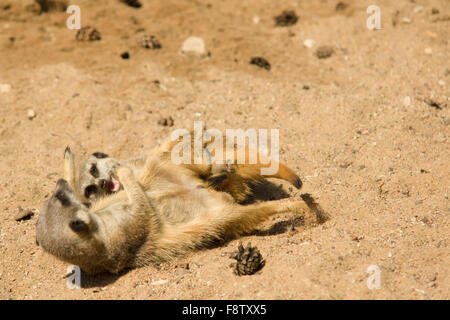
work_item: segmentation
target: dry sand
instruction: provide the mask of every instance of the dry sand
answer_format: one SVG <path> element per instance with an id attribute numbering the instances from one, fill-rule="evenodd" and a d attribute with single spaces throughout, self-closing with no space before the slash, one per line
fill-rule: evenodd
<path id="1" fill-rule="evenodd" d="M 82 26 L 92 26 L 101 33 L 101 41 L 75 41 L 76 30 L 66 29 L 67 13 L 57 10 L 39 14 L 33 0 L 0 0 L 0 298 L 11 299 L 450 299 L 449 207 L 450 4 L 449 0 L 375 1 L 381 9 L 382 30 L 372 31 L 366 27 L 368 2 L 345 0 L 346 8 L 336 11 L 337 1 L 234 0 L 224 1 L 189 0 L 141 1 L 144 7 L 136 9 L 114 0 L 69 1 L 81 7 Z M 191 127 L 194 120 L 202 120 L 209 128 L 280 129 L 280 159 L 298 172 L 305 184 L 301 192 L 284 187 L 294 198 L 309 192 L 332 217 L 325 224 L 311 228 L 297 226 L 294 231 L 284 227 L 291 218 L 287 215 L 277 216 L 260 227 L 260 231 L 241 240 L 257 245 L 266 260 L 266 266 L 256 275 L 238 277 L 231 272 L 228 254 L 236 249 L 240 239 L 214 249 L 198 252 L 171 263 L 132 270 L 121 276 L 105 275 L 82 278 L 82 290 L 71 290 L 66 287 L 66 264 L 45 253 L 35 245 L 35 228 L 38 212 L 28 220 L 17 222 L 14 218 L 20 208 L 40 210 L 62 173 L 62 155 L 67 144 L 82 158 L 95 151 L 102 151 L 119 158 L 138 156 L 155 146 L 174 129 Z M 192 35 L 203 38 L 210 56 L 202 59 L 183 56 L 179 52 L 183 42 Z M 274 27 L 274 17 L 286 9 L 294 10 L 300 18 L 294 26 Z M 156 50 L 142 48 L 135 38 L 141 31 L 155 36 L 163 48 Z M 366 284 L 370 265 L 380 267 L 381 288 L 370 290 Z M 271 64 L 270 71 L 249 63 L 252 57 L 263 57 Z M 334 50 L 329 58 L 319 59 L 315 54 L 317 48 L 326 45 Z M 174 127 L 158 125 L 158 119 L 172 117 Z M 303 44 L 308 39 L 315 40 L 311 49 Z M 129 52 L 129 59 L 120 58 L 123 52 Z"/>

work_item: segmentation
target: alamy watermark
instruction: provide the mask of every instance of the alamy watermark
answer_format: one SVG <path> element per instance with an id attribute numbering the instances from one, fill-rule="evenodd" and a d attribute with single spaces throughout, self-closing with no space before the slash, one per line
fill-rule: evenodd
<path id="1" fill-rule="evenodd" d="M 379 7 L 375 5 L 371 5 L 367 8 L 366 12 L 370 15 L 366 22 L 366 25 L 369 30 L 377 30 L 381 29 L 381 12 Z"/>
<path id="2" fill-rule="evenodd" d="M 279 149 L 279 129 L 270 129 L 270 158 L 268 153 L 269 137 L 269 133 L 267 129 L 248 129 L 245 131 L 242 129 L 226 129 L 225 134 L 221 131 L 217 129 L 204 129 L 202 121 L 194 121 L 194 129 L 190 131 L 186 129 L 177 129 L 172 132 L 171 137 L 172 141 L 176 141 L 181 139 L 173 148 L 171 154 L 171 159 L 174 164 L 215 164 L 219 165 L 226 164 L 261 164 L 261 175 L 272 175 L 278 173 Z"/>
<path id="3" fill-rule="evenodd" d="M 66 13 L 70 15 L 66 21 L 66 25 L 68 29 L 73 30 L 77 30 L 81 29 L 81 8 L 77 5 L 71 5 L 67 7 Z M 381 29 L 381 11 L 379 6 L 375 5 L 370 5 L 366 10 L 367 14 L 371 14 L 366 21 L 366 25 L 369 30 L 377 30 Z"/>
<path id="4" fill-rule="evenodd" d="M 376 289 L 380 289 L 381 285 L 381 272 L 380 268 L 376 265 L 370 265 L 365 272 L 371 275 L 368 277 L 366 282 L 367 288 L 371 290 Z"/>
<path id="5" fill-rule="evenodd" d="M 81 287 L 81 272 L 80 267 L 79 267 L 75 265 L 72 265 L 67 268 L 67 273 L 66 278 L 67 276 L 66 287 L 71 290 L 76 289 L 80 289 Z"/>
<path id="6" fill-rule="evenodd" d="M 73 30 L 77 30 L 81 29 L 81 10 L 79 6 L 75 5 L 71 5 L 67 7 L 66 13 L 70 14 L 70 15 L 66 21 L 66 25 L 68 29 Z"/>

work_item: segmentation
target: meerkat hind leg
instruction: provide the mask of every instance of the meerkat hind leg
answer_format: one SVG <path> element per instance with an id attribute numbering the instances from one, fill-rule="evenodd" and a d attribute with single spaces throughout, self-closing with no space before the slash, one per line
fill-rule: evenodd
<path id="1" fill-rule="evenodd" d="M 223 223 L 224 233 L 227 236 L 236 237 L 243 234 L 247 234 L 253 230 L 258 225 L 273 215 L 289 212 L 302 215 L 305 222 L 312 225 L 320 222 L 316 213 L 305 201 L 301 200 L 292 201 L 280 200 L 265 202 L 244 206 L 236 206 L 235 210 L 222 219 L 224 219 Z"/>

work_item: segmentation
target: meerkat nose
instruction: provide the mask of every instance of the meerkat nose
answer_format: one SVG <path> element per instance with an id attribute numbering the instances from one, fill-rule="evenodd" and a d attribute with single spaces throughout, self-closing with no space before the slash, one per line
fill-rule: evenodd
<path id="1" fill-rule="evenodd" d="M 108 183 L 105 179 L 101 179 L 99 182 L 101 188 L 103 189 L 107 187 Z"/>

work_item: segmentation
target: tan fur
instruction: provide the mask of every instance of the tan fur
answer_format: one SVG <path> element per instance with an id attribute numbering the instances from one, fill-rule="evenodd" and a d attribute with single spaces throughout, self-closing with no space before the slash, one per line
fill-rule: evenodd
<path id="1" fill-rule="evenodd" d="M 238 203 L 243 203 L 249 200 L 252 195 L 251 183 L 267 178 L 276 178 L 286 180 L 300 190 L 302 183 L 300 179 L 292 170 L 282 163 L 277 163 L 257 153 L 257 163 L 250 164 L 250 155 L 251 151 L 247 144 L 244 149 L 245 159 L 245 164 L 238 164 L 238 153 L 242 148 L 235 144 L 234 147 L 234 158 L 230 159 L 225 159 L 226 140 L 223 136 L 223 164 L 208 163 L 206 159 L 202 159 L 202 163 L 194 164 L 194 135 L 192 130 L 190 133 L 190 164 L 180 164 L 180 166 L 190 170 L 194 175 L 207 183 L 207 187 L 220 191 L 229 193 Z M 129 167 L 137 177 L 142 172 L 145 162 L 146 157 L 139 158 L 122 161 L 116 160 L 112 158 L 104 159 L 96 159 L 92 156 L 86 163 L 102 163 L 102 166 L 98 166 L 101 177 L 109 176 L 109 172 L 112 167 L 120 163 Z M 182 142 L 186 143 L 181 136 L 178 140 L 165 142 L 162 146 L 154 149 L 150 153 L 151 156 L 162 161 L 171 161 L 172 151 L 176 145 Z M 91 201 L 105 194 L 100 192 L 97 197 L 85 198 L 83 188 L 91 184 L 95 180 L 89 173 L 89 166 L 85 164 L 80 175 L 80 181 L 81 190 L 79 192 L 84 201 Z M 260 170 L 274 165 L 275 163 L 278 168 L 277 172 L 271 175 L 262 175 Z M 212 141 L 202 143 L 202 149 L 205 149 Z M 147 185 L 144 181 L 141 185 Z M 97 190 L 102 191 L 100 187 Z"/>
<path id="2" fill-rule="evenodd" d="M 178 255 L 185 254 L 194 250 L 208 247 L 216 242 L 231 239 L 249 233 L 259 224 L 272 215 L 289 212 L 303 214 L 305 222 L 318 223 L 318 216 L 303 200 L 289 201 L 284 200 L 267 202 L 245 206 L 239 205 L 229 195 L 212 189 L 193 171 L 163 159 L 159 153 L 148 157 L 140 174 L 137 178 L 133 170 L 125 166 L 120 166 L 112 171 L 122 183 L 124 190 L 96 201 L 89 209 L 78 200 L 71 186 L 64 180 L 59 180 L 53 196 L 46 202 L 40 215 L 37 226 L 37 240 L 44 249 L 63 260 L 79 266 L 88 273 L 96 273 L 106 271 L 117 273 L 126 268 L 143 266 L 154 262 L 167 261 Z M 69 153 L 65 157 L 65 163 L 73 161 L 73 154 Z M 73 172 L 66 171 L 66 179 L 72 177 Z M 68 169 L 73 166 L 66 163 Z"/>

